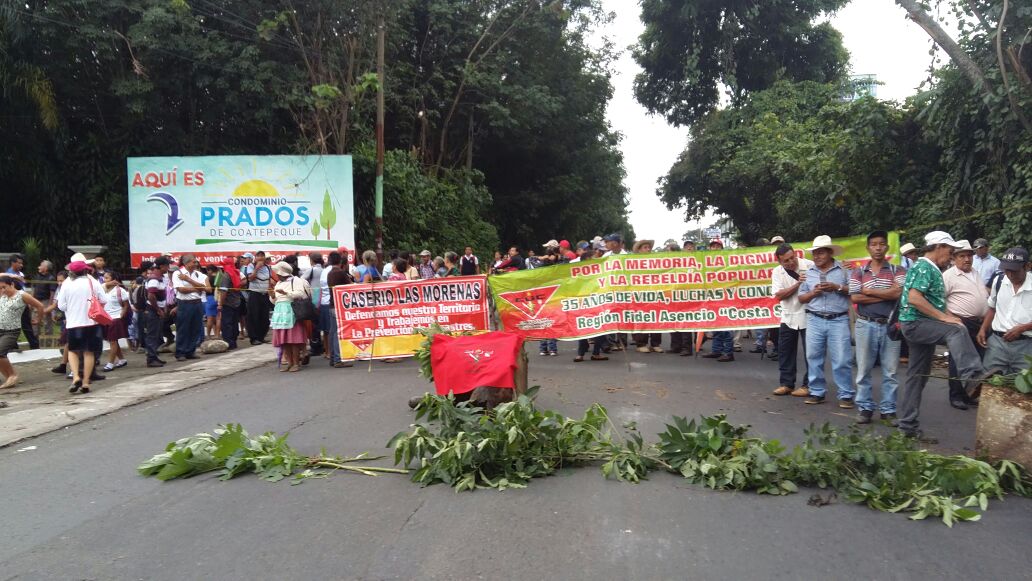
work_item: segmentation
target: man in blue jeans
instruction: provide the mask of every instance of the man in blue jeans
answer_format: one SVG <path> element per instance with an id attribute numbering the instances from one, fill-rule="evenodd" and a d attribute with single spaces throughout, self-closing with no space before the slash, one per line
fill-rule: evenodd
<path id="1" fill-rule="evenodd" d="M 849 274 L 834 257 L 842 252 L 842 246 L 833 244 L 829 236 L 823 235 L 815 239 L 812 248 L 806 249 L 812 253 L 814 265 L 809 268 L 799 290 L 799 300 L 805 306 L 807 319 L 806 350 L 808 368 L 810 396 L 804 400 L 806 404 L 820 404 L 824 402 L 827 384 L 825 377 L 825 356 L 830 356 L 840 409 L 853 409 L 852 353 L 848 312 L 850 307 L 849 294 Z"/>
<path id="2" fill-rule="evenodd" d="M 872 421 L 875 405 L 873 398 L 872 371 L 876 363 L 880 361 L 882 373 L 880 402 L 879 407 L 880 419 L 892 422 L 896 419 L 897 370 L 902 342 L 888 338 L 889 320 L 906 278 L 906 269 L 891 264 L 885 259 L 889 249 L 887 231 L 874 231 L 867 238 L 867 249 L 871 259 L 867 264 L 854 269 L 850 276 L 849 291 L 851 300 L 857 307 L 857 319 L 854 332 L 855 336 L 857 369 L 856 374 L 856 404 L 859 408 L 858 423 L 867 424 Z"/>
<path id="3" fill-rule="evenodd" d="M 175 289 L 177 309 L 176 316 L 176 360 L 198 359 L 196 352 L 203 330 L 203 319 L 205 294 L 212 291 L 209 285 L 207 276 L 199 267 L 199 263 L 193 254 L 184 254 L 181 258 L 181 267 L 171 279 Z"/>

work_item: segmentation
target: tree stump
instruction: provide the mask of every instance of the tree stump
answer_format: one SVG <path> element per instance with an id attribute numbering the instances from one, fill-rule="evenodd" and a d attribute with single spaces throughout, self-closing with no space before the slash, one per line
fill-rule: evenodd
<path id="1" fill-rule="evenodd" d="M 993 460 L 1005 459 L 1021 464 L 1027 468 L 1032 468 L 1032 396 L 1020 393 L 1010 388 L 983 385 L 976 424 L 976 449 L 978 454 Z"/>

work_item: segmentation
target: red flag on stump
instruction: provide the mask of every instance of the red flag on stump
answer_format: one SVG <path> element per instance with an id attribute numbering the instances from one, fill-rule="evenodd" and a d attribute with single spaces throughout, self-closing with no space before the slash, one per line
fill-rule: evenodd
<path id="1" fill-rule="evenodd" d="M 515 375 L 523 340 L 519 335 L 503 332 L 491 332 L 472 336 L 453 336 L 438 334 L 433 337 L 431 348 L 431 360 L 436 391 L 438 395 L 446 395 L 450 392 L 461 394 L 470 392 L 479 387 L 489 387 L 515 389 Z"/>

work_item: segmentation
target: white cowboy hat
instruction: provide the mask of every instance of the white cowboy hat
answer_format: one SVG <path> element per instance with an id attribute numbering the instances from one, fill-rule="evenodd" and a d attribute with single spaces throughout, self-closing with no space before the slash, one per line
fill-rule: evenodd
<path id="1" fill-rule="evenodd" d="M 84 262 L 86 265 L 93 266 L 95 262 L 95 259 L 89 259 L 88 261 L 82 253 L 76 253 L 71 256 L 70 263 L 73 263 L 79 261 Z"/>
<path id="2" fill-rule="evenodd" d="M 915 246 L 911 243 L 905 243 L 900 249 L 900 255 L 905 255 L 910 252 L 913 252 L 917 250 Z"/>
<path id="3" fill-rule="evenodd" d="M 961 240 L 957 242 L 960 245 L 956 247 L 955 253 L 966 252 L 975 252 L 968 240 Z"/>
<path id="4" fill-rule="evenodd" d="M 828 249 L 832 251 L 832 255 L 840 255 L 843 251 L 843 247 L 832 243 L 831 237 L 826 235 L 820 235 L 814 239 L 813 246 L 807 249 L 808 251 L 812 252 L 817 249 Z"/>

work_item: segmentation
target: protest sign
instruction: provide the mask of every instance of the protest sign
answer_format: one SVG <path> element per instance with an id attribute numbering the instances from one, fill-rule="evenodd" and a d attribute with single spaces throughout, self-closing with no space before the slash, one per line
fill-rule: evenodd
<path id="1" fill-rule="evenodd" d="M 777 266 L 773 246 L 728 250 L 614 255 L 606 258 L 497 275 L 490 277 L 490 285 L 503 328 L 530 338 L 576 339 L 616 332 L 648 332 L 703 331 L 777 327 L 780 319 L 780 305 L 772 296 L 770 287 L 772 270 Z M 865 236 L 834 240 L 845 249 L 839 258 L 847 268 L 868 258 Z M 792 246 L 801 255 L 812 258 L 805 250 L 810 243 L 797 243 Z M 890 249 L 899 250 L 898 232 L 891 232 Z"/>
<path id="2" fill-rule="evenodd" d="M 449 331 L 487 331 L 489 323 L 486 276 L 470 276 L 422 280 L 343 285 L 334 287 L 333 298 L 342 360 L 395 358 L 413 355 L 424 340 L 415 329 L 429 327 L 436 322 Z"/>
<path id="3" fill-rule="evenodd" d="M 176 254 L 193 253 L 204 263 L 219 262 L 223 259 L 263 249 L 274 261 L 288 254 L 317 250 L 326 253 L 343 245 L 354 250 L 354 211 L 352 195 L 352 169 L 350 156 L 325 155 L 321 156 L 234 156 L 127 158 L 131 264 L 135 267 L 166 252 Z"/>

